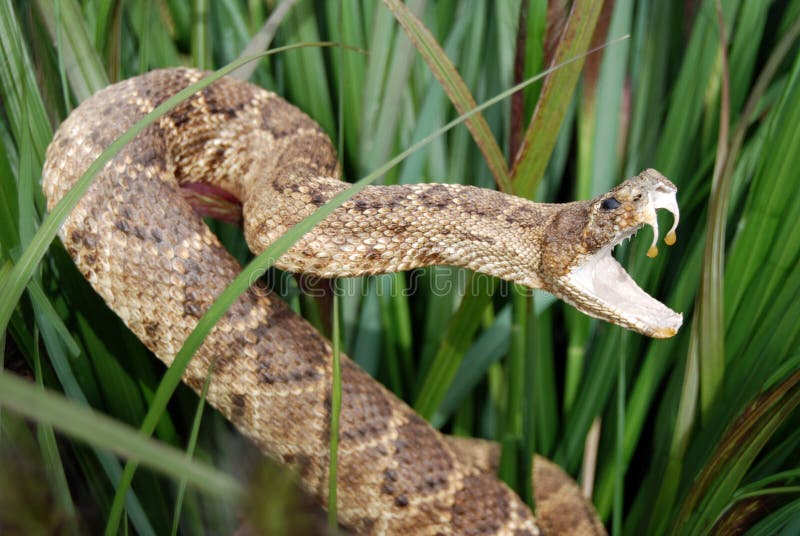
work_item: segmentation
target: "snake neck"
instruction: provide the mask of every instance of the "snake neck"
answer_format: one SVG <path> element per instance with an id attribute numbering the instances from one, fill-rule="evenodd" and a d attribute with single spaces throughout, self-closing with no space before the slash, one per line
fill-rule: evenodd
<path id="1" fill-rule="evenodd" d="M 276 264 L 281 269 L 326 278 L 378 274 L 435 265 L 462 267 L 535 288 L 543 286 L 539 274 L 541 247 L 548 224 L 555 213 L 555 207 L 469 186 L 446 184 L 417 184 L 400 186 L 371 186 L 351 198 L 293 246 Z M 302 185 L 283 177 L 266 187 L 256 188 L 244 205 L 261 206 L 260 216 L 245 222 L 245 234 L 251 249 L 260 253 L 289 226 L 311 213 L 317 206 L 343 189 L 346 185 L 335 179 L 318 179 L 310 183 L 305 178 Z"/>

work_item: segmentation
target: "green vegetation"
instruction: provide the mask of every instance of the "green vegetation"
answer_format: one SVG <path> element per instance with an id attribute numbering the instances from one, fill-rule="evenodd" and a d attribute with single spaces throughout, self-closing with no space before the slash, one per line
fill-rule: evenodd
<path id="1" fill-rule="evenodd" d="M 491 438 L 504 445 L 500 475 L 530 501 L 530 454 L 540 451 L 590 486 L 597 509 L 614 534 L 704 534 L 746 527 L 753 534 L 795 533 L 800 530 L 800 230 L 800 53 L 800 1 L 701 0 L 697 2 L 567 1 L 324 1 L 48 0 L 0 2 L 0 338 L 0 528 L 51 532 L 226 533 L 236 526 L 240 496 L 269 531 L 309 529 L 304 500 L 291 494 L 292 477 L 268 465 L 260 468 L 245 494 L 257 453 L 189 389 L 179 385 L 180 363 L 166 371 L 91 291 L 54 235 L 68 204 L 47 215 L 39 182 L 44 155 L 55 126 L 83 99 L 110 82 L 162 66 L 191 65 L 217 69 L 266 47 L 271 35 L 255 37 L 275 8 L 285 11 L 269 47 L 289 47 L 250 64 L 251 80 L 283 95 L 313 116 L 339 145 L 345 177 L 358 185 L 442 181 L 495 187 L 548 202 L 591 197 L 649 166 L 676 182 L 682 212 L 677 244 L 652 260 L 645 256 L 650 230 L 616 254 L 643 288 L 683 314 L 686 324 L 675 338 L 658 342 L 588 318 L 549 296 L 457 270 L 441 268 L 338 282 L 335 322 L 342 350 L 445 432 Z M 284 297 L 323 331 L 329 330 L 329 310 L 289 285 Z M 264 269 L 268 255 L 251 260 L 238 229 L 214 221 L 212 225 L 253 274 Z M 244 275 L 211 310 L 181 355 L 185 363 L 217 316 L 249 281 Z M 549 68 L 554 57 L 560 65 L 516 94 L 467 117 L 459 115 Z M 457 118 L 464 123 L 432 138 L 415 152 L 393 159 Z M 300 231 L 295 229 L 268 253 L 289 247 Z"/>

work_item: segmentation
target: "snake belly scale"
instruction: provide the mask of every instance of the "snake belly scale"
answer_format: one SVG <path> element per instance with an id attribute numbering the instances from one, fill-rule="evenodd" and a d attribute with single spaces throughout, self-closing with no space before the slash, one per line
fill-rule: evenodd
<path id="1" fill-rule="evenodd" d="M 180 186 L 199 181 L 230 193 L 243 203 L 245 238 L 255 253 L 344 188 L 332 144 L 315 122 L 276 95 L 243 82 L 223 78 L 179 105 L 141 133 L 106 165 L 59 231 L 63 244 L 93 287 L 147 347 L 168 365 L 202 315 L 241 269 L 182 196 Z M 549 291 L 589 313 L 652 336 L 671 336 L 680 325 L 680 317 L 633 285 L 614 297 L 594 280 L 607 269 L 616 274 L 609 251 L 645 223 L 653 225 L 655 208 L 672 208 L 674 185 L 651 170 L 611 191 L 617 204 L 611 215 L 604 199 L 561 205 L 544 205 L 473 187 L 434 184 L 368 188 L 343 205 L 275 262 L 278 267 L 327 277 L 370 274 L 441 263 L 462 266 Z M 340 523 L 357 533 L 432 534 L 538 534 L 540 529 L 526 505 L 467 451 L 429 426 L 408 407 L 344 356 L 338 490 Z M 213 361 L 215 367 L 206 399 L 268 455 L 296 468 L 304 488 L 325 505 L 327 492 L 331 367 L 331 345 L 277 296 L 251 289 L 243 294 L 211 332 L 183 375 L 185 383 L 199 391 Z M 167 68 L 109 86 L 79 106 L 61 126 L 48 149 L 43 175 L 43 187 L 51 209 L 105 147 L 166 98 L 204 76 L 201 71 Z M 575 530 L 603 531 L 591 515 L 575 522 Z"/>

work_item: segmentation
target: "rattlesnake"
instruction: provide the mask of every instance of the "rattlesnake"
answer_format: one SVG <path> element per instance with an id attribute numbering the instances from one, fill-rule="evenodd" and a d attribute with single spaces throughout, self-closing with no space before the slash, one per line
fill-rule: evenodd
<path id="1" fill-rule="evenodd" d="M 344 188 L 332 143 L 313 120 L 277 96 L 248 83 L 225 78 L 194 95 L 145 129 L 105 167 L 59 231 L 62 241 L 84 276 L 143 343 L 168 365 L 207 308 L 241 269 L 182 197 L 180 186 L 199 181 L 235 196 L 243 204 L 245 240 L 256 253 Z M 344 204 L 274 263 L 280 268 L 328 277 L 369 274 L 436 264 L 463 266 L 550 292 L 590 314 L 655 337 L 672 336 L 681 325 L 681 316 L 641 291 L 611 256 L 611 248 L 647 223 L 657 231 L 656 209 L 663 206 L 678 216 L 674 184 L 649 169 L 595 200 L 562 204 L 539 204 L 493 191 L 466 186 L 435 184 L 367 188 Z M 343 385 L 338 473 L 338 511 L 341 524 L 358 533 L 414 533 L 535 534 L 540 530 L 527 506 L 459 444 L 449 441 L 348 359 L 342 358 Z M 208 337 L 187 368 L 183 380 L 197 391 L 215 362 L 207 400 L 267 454 L 296 468 L 304 488 L 325 505 L 327 494 L 331 369 L 330 344 L 276 296 L 251 290 L 242 295 Z M 204 74 L 187 68 L 156 71 L 110 86 L 80 105 L 62 124 L 49 147 L 43 173 L 43 186 L 51 209 L 105 147 L 154 107 Z M 582 519 L 586 530 L 603 530 L 591 515 Z M 573 515 L 566 508 L 551 515 L 567 520 Z"/>

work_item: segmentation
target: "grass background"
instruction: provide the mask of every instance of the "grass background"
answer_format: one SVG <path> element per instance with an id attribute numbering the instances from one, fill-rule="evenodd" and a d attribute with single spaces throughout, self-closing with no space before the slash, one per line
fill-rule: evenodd
<path id="1" fill-rule="evenodd" d="M 503 2 L 451 1 L 323 2 L 291 1 L 270 46 L 333 40 L 368 52 L 312 47 L 280 52 L 258 63 L 250 79 L 283 95 L 313 116 L 339 145 L 345 174 L 350 181 L 369 176 L 392 157 L 475 105 L 550 66 L 623 35 L 631 37 L 562 68 L 441 136 L 379 177 L 384 184 L 440 180 L 496 187 L 545 202 L 594 196 L 647 166 L 656 168 L 677 183 L 682 213 L 678 244 L 652 260 L 645 258 L 648 232 L 617 254 L 642 287 L 685 315 L 684 329 L 669 341 L 653 341 L 586 317 L 549 297 L 455 270 L 437 268 L 338 283 L 346 292 L 337 302 L 343 350 L 446 432 L 496 439 L 504 446 L 500 475 L 530 501 L 529 458 L 534 450 L 552 458 L 592 490 L 593 500 L 612 533 L 704 534 L 746 527 L 755 535 L 800 532 L 800 350 L 800 225 L 800 55 L 800 2 L 693 1 L 677 2 L 526 0 Z M 253 451 L 189 390 L 180 387 L 161 418 L 152 408 L 166 403 L 162 368 L 92 292 L 59 244 L 47 238 L 58 221 L 46 218 L 39 182 L 45 149 L 55 126 L 76 104 L 107 83 L 155 68 L 183 64 L 215 69 L 229 63 L 249 47 L 264 49 L 254 37 L 276 7 L 275 1 L 0 1 L 0 78 L 3 112 L 0 130 L 0 331 L 4 348 L 0 395 L 0 529 L 23 532 L 135 531 L 142 534 L 227 532 L 236 524 L 236 502 L 244 488 L 228 475 L 246 476 Z M 294 531 L 306 518 L 303 500 L 290 493 L 291 477 L 265 465 L 249 489 L 250 502 L 269 531 Z M 282 290 L 292 305 L 326 332 L 327 310 L 289 285 Z M 241 234 L 234 226 L 213 224 L 241 261 L 249 260 Z M 143 464 L 125 498 L 120 455 Z M 150 409 L 154 440 L 137 433 Z M 46 391 L 16 379 L 30 377 Z"/>

